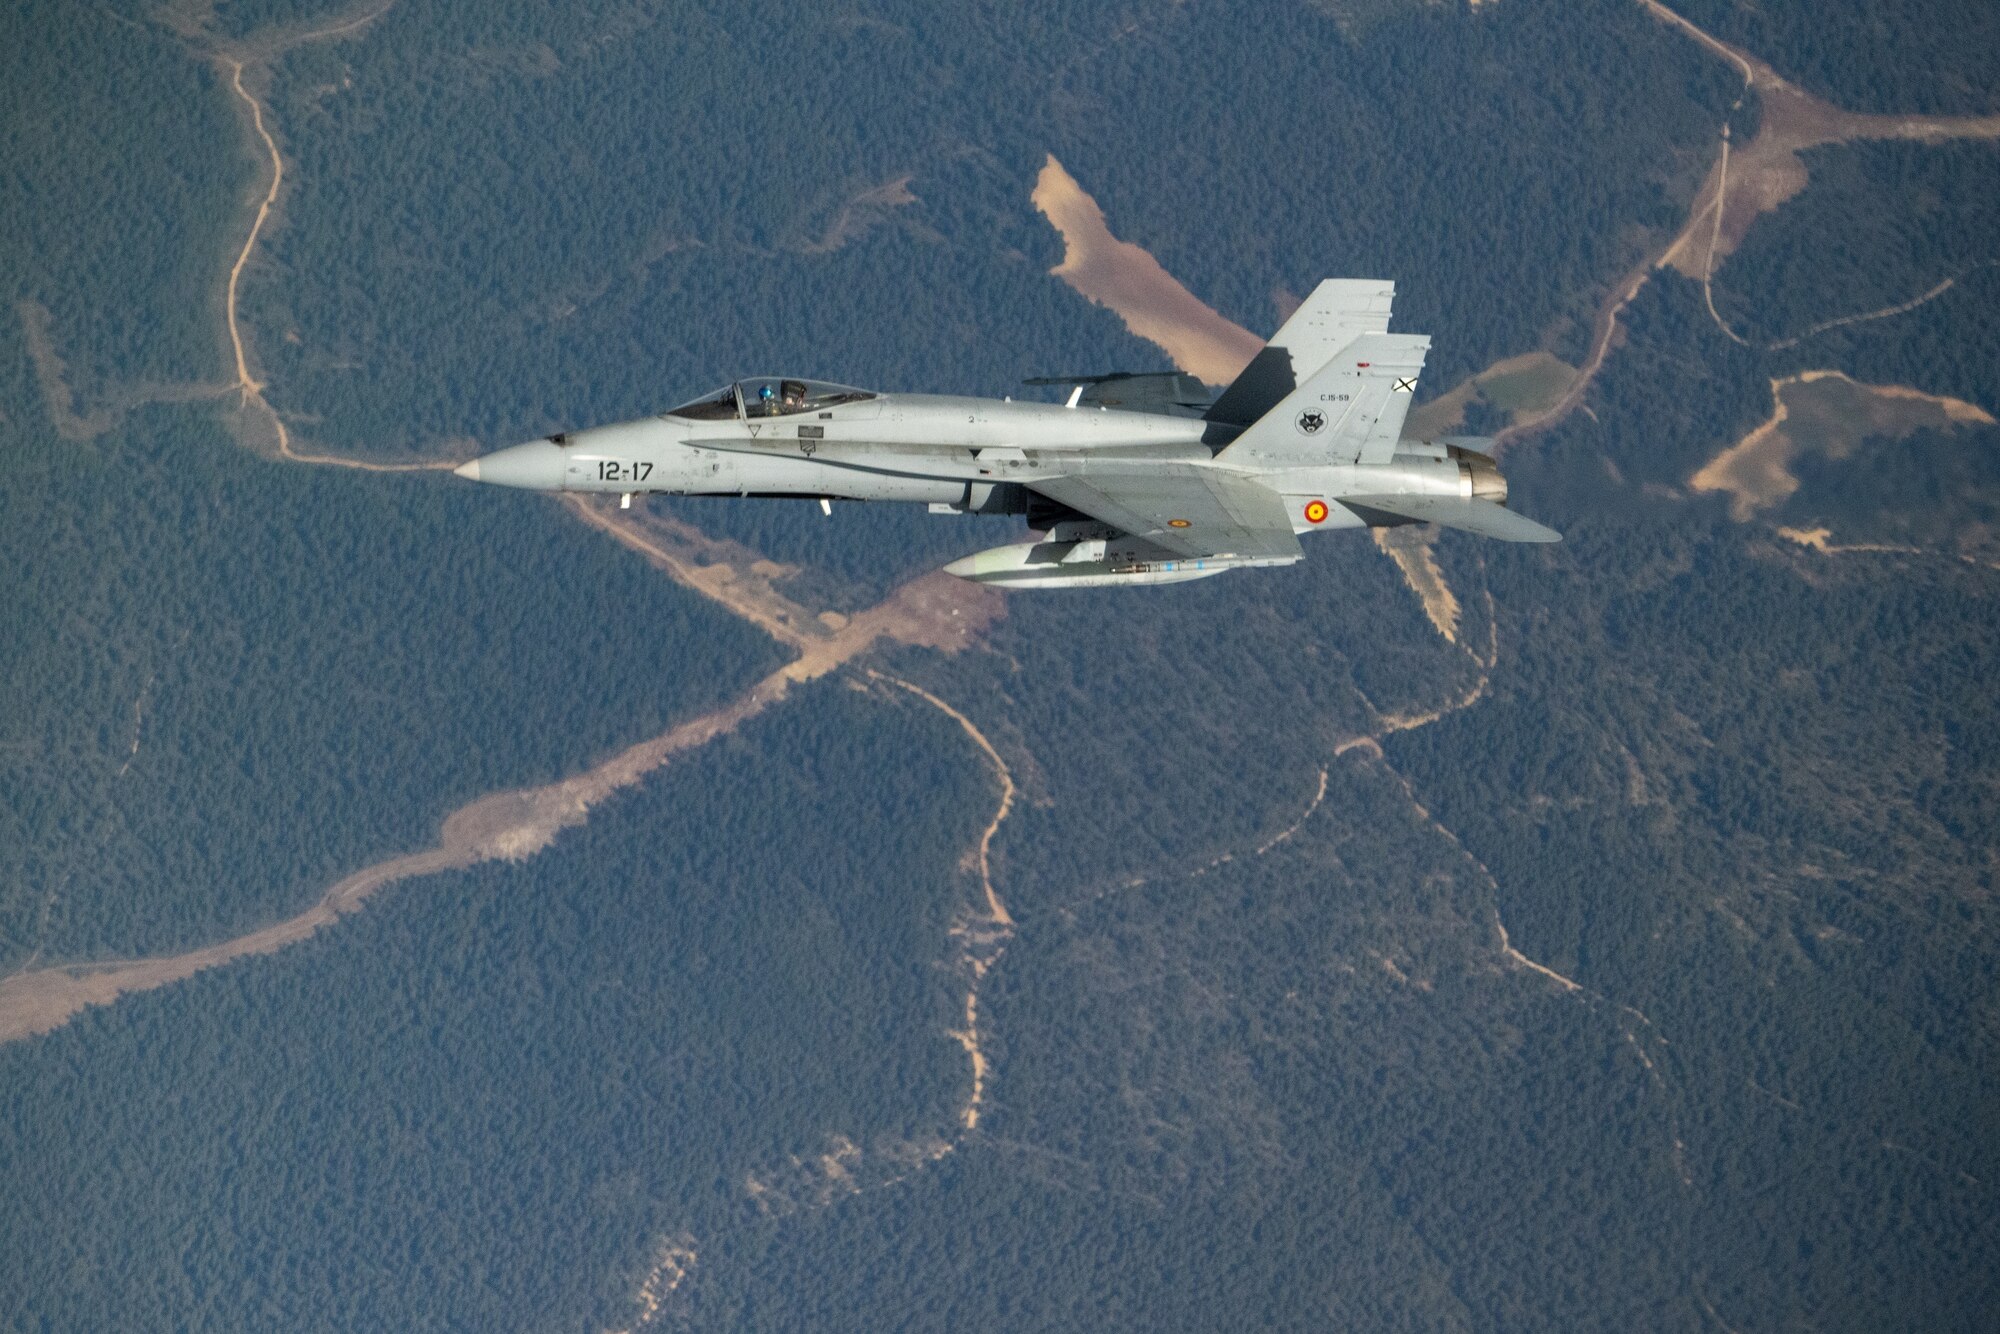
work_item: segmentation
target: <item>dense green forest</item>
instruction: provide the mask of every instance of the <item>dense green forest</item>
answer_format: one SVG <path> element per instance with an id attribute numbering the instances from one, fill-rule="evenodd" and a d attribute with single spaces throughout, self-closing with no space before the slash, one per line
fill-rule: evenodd
<path id="1" fill-rule="evenodd" d="M 11 7 L 0 55 L 0 120 L 9 130 L 0 158 L 0 290 L 8 307 L 0 315 L 17 332 L 20 302 L 46 307 L 56 352 L 66 361 L 82 413 L 147 383 L 214 382 L 224 379 L 219 276 L 240 246 L 239 193 L 252 187 L 253 167 L 240 151 L 233 108 L 213 69 L 190 59 L 170 33 L 157 25 L 121 22 L 114 16 L 80 23 L 74 6 L 55 0 L 25 0 Z M 20 422 L 13 409 L 29 405 L 8 395 L 9 420 Z"/>
<path id="2" fill-rule="evenodd" d="M 667 581 L 536 496 L 482 497 L 453 479 L 335 472 L 261 462 L 231 443 L 203 413 L 155 406 L 88 444 L 57 441 L 45 429 L 10 427 L 8 478 L 0 490 L 0 672 L 11 701 L 0 713 L 0 960 L 13 965 L 37 950 L 45 960 L 177 951 L 304 909 L 332 880 L 392 853 L 428 845 L 444 813 L 489 789 L 549 781 L 733 694 L 782 659 L 764 635 Z M 0 331 L 18 402 L 32 405 L 17 338 Z"/>
<path id="3" fill-rule="evenodd" d="M 1804 88 L 1852 111 L 1977 115 L 2000 113 L 2000 79 L 1991 56 L 2000 46 L 2000 12 L 1989 5 L 1952 0 L 1700 0 L 1675 0 L 1672 7 L 1716 36 L 1751 51 Z"/>
<path id="4" fill-rule="evenodd" d="M 1953 546 L 2000 519 L 2000 430 L 1960 428 L 1795 459 L 1799 490 L 1749 524 L 1687 480 L 1772 412 L 1772 380 L 1822 368 L 2000 408 L 1990 146 L 1876 145 L 1815 150 L 1809 189 L 1760 223 L 1714 279 L 1720 329 L 1695 282 L 1655 272 L 1581 411 L 1504 454 L 1517 502 L 1569 536 L 1533 551 L 1443 535 L 1435 554 L 1462 607 L 1451 644 L 1368 540 L 1325 537 L 1299 567 L 1166 589 L 1016 597 L 980 652 L 883 651 L 874 661 L 953 702 L 996 744 L 1019 791 L 991 851 L 1013 934 L 979 946 L 973 850 L 1000 797 L 994 769 L 956 721 L 851 667 L 604 804 L 537 858 L 405 882 L 313 940 L 95 1010 L 0 1054 L 1 1328 L 617 1328 L 668 1248 L 687 1266 L 656 1328 L 1987 1328 L 2000 1296 L 1993 892 L 1995 573 Z M 363 28 L 251 70 L 288 160 L 287 191 L 244 286 L 244 321 L 272 403 L 317 447 L 398 455 L 647 412 L 735 374 L 783 368 L 885 387 L 1007 392 L 1027 373 L 1159 365 L 1159 353 L 1046 274 L 1061 246 L 1026 196 L 1050 151 L 1194 292 L 1253 329 L 1327 273 L 1395 276 L 1399 326 L 1435 334 L 1431 392 L 1500 356 L 1546 346 L 1573 361 L 1606 285 L 1679 219 L 1739 86 L 1732 70 L 1628 3 L 1286 4 L 932 8 L 891 0 L 830 16 L 785 2 L 478 6 L 401 0 Z M 739 691 L 782 657 L 768 641 L 533 495 L 258 460 L 227 441 L 220 402 L 137 404 L 159 385 L 226 380 L 218 288 L 263 177 L 217 64 L 132 6 L 94 24 L 31 6 L 9 51 L 7 323 L 0 327 L 0 965 L 200 944 L 301 907 L 347 869 L 429 841 L 441 813 L 482 790 L 548 780 Z M 1689 1 L 1685 12 L 1843 105 L 1991 111 L 1980 13 Z M 883 507 L 656 502 L 803 568 L 791 590 L 846 609 L 1012 526 Z M 266 0 L 217 6 L 211 38 L 252 43 L 361 10 Z M 59 438 L 28 341 L 41 328 L 90 427 Z M 1780 523 L 1921 550 L 1827 555 L 1777 536 Z M 964 1132 L 971 956 L 985 1079 L 977 1128 Z M 1804 335 L 1818 323 L 1907 299 L 1952 275 L 1954 288 L 1909 314 Z M 906 175 L 913 203 L 852 202 Z"/>
<path id="5" fill-rule="evenodd" d="M 990 771 L 955 723 L 893 686 L 859 695 L 838 679 L 613 802 L 534 864 L 437 876 L 280 957 L 254 959 L 143 999 L 139 1010 L 96 1011 L 45 1041 L 0 1048 L 0 1229 L 26 1243 L 0 1249 L 0 1321 L 12 1328 L 275 1326 L 298 1330 L 602 1327 L 621 1316 L 661 1234 L 756 1215 L 743 1185 L 755 1173 L 786 1189 L 794 1157 L 817 1158 L 848 1136 L 873 1160 L 919 1156 L 956 1122 L 966 1057 L 945 1031 L 960 1017 L 965 983 L 948 930 L 977 888 L 956 865 L 998 797 Z"/>
<path id="6" fill-rule="evenodd" d="M 1885 141 L 1818 148 L 1803 156 L 1812 185 L 1754 228 L 1742 249 L 1722 266 L 1716 281 L 1717 310 L 1745 337 L 1762 344 L 1796 338 L 1827 321 L 1896 306 L 1917 298 L 1946 279 L 1968 280 L 2000 262 L 2000 143 L 1966 142 L 1933 145 Z M 1968 347 L 1968 361 L 1991 370 L 1992 348 Z M 1995 336 L 1988 322 L 1970 334 L 1984 342 Z"/>

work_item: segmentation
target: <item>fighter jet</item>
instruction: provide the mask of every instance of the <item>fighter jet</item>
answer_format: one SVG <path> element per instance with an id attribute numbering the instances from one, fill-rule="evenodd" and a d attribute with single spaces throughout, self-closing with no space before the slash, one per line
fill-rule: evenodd
<path id="1" fill-rule="evenodd" d="M 789 376 L 744 379 L 649 419 L 557 434 L 480 457 L 455 470 L 471 480 L 543 490 L 641 495 L 653 493 L 815 499 L 830 514 L 832 500 L 923 502 L 934 513 L 1024 515 L 1036 538 L 970 554 L 943 567 L 957 577 L 1006 588 L 1073 588 L 1167 583 L 1300 561 L 1302 534 L 1429 521 L 1509 542 L 1553 542 L 1561 535 L 1506 508 L 1507 488 L 1484 440 L 1405 440 L 1402 431 L 1430 342 L 1425 335 L 1388 333 L 1394 284 L 1376 280 L 1329 280 L 1319 285 L 1233 383 L 1214 396 L 1191 376 L 1168 373 L 1123 373 L 1040 380 L 1073 386 L 1065 403 L 876 392 Z"/>

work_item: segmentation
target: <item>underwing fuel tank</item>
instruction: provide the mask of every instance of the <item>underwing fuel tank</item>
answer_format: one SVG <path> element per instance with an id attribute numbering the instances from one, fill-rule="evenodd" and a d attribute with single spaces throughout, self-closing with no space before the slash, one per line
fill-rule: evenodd
<path id="1" fill-rule="evenodd" d="M 1102 560 L 1066 560 L 1049 553 L 1068 544 L 1029 542 L 987 549 L 947 564 L 944 571 L 969 581 L 1001 588 L 1026 589 L 1087 588 L 1175 583 L 1219 574 L 1241 563 L 1220 559 Z"/>
<path id="2" fill-rule="evenodd" d="M 1225 556 L 1185 558 L 1096 525 L 1060 524 L 1042 540 L 989 548 L 945 565 L 947 573 L 981 584 L 1018 589 L 1088 588 L 1176 583 L 1206 577 L 1260 562 Z"/>

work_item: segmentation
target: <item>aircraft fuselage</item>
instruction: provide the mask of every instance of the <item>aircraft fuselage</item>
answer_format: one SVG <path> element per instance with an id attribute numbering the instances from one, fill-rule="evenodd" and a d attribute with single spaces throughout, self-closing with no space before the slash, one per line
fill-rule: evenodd
<path id="1" fill-rule="evenodd" d="M 735 496 L 914 502 L 957 512 L 1026 513 L 1031 505 L 1027 485 L 1044 472 L 1089 475 L 1093 465 L 1198 464 L 1256 476 L 1286 499 L 1295 532 L 1362 526 L 1366 522 L 1335 503 L 1341 495 L 1369 495 L 1387 490 L 1454 496 L 1470 493 L 1465 463 L 1448 448 L 1413 441 L 1387 465 L 1235 470 L 1214 455 L 1231 437 L 1203 420 L 1115 410 L 953 396 L 894 394 L 802 413 L 698 422 L 670 415 L 571 432 L 492 453 L 459 470 L 475 480 L 550 491 Z"/>

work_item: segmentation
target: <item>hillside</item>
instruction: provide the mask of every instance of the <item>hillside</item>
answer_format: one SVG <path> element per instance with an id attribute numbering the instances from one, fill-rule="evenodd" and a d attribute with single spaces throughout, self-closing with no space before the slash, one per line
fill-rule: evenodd
<path id="1" fill-rule="evenodd" d="M 0 1132 L 0 1325 L 9 1328 L 1986 1328 L 1999 1295 L 1994 886 L 2000 371 L 1990 189 L 2000 145 L 1974 118 L 2000 109 L 1970 7 L 1690 3 L 1669 11 L 1633 0 L 1277 4 L 1251 23 L 1219 3 L 821 10 L 620 0 L 566 7 L 265 0 L 76 17 L 31 5 L 12 51 L 0 358 L 0 625 Z M 1053 274 L 1065 244 L 1032 195 L 1048 162 L 1219 319 L 1262 333 L 1322 275 L 1395 276 L 1399 327 L 1433 334 L 1426 410 L 1499 431 L 1516 503 L 1568 537 L 1532 551 L 1417 530 L 1314 541 L 1303 564 L 1170 588 L 1002 598 L 921 573 L 1015 528 L 891 507 L 653 500 L 628 512 L 462 485 L 443 471 L 477 447 L 658 410 L 731 376 L 783 369 L 881 387 L 1008 394 L 1028 375 L 1164 367 L 1166 353 Z"/>

